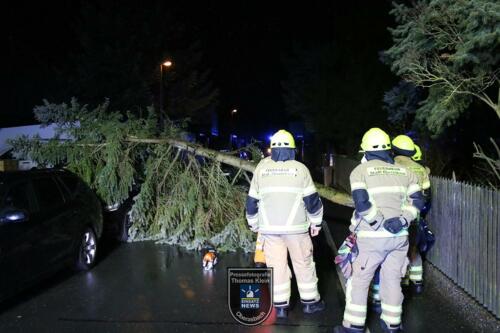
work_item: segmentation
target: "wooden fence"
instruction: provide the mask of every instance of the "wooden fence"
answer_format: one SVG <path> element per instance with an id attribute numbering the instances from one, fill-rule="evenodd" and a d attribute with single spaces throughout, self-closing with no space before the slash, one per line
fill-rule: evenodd
<path id="1" fill-rule="evenodd" d="M 434 248 L 430 251 L 427 259 L 435 266 L 473 297 L 500 318 L 500 192 L 479 186 L 458 182 L 448 179 L 431 177 L 432 205 L 427 220 L 431 229 L 436 234 L 436 242 Z"/>

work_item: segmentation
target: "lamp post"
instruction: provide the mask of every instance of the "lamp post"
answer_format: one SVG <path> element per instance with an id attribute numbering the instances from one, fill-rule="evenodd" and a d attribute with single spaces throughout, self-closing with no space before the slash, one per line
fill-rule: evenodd
<path id="1" fill-rule="evenodd" d="M 231 112 L 230 126 L 229 141 L 229 148 L 231 151 L 232 147 L 233 139 L 234 123 L 234 118 L 235 114 L 239 111 L 236 109 L 232 109 Z"/>
<path id="2" fill-rule="evenodd" d="M 164 96 L 163 87 L 164 89 L 163 81 L 163 77 L 164 67 L 169 68 L 173 65 L 172 61 L 168 60 L 166 60 L 166 61 L 160 64 L 160 77 L 159 106 L 159 111 L 160 117 L 159 121 L 163 124 L 163 118 L 165 114 L 164 107 L 164 99 L 163 94 Z"/>

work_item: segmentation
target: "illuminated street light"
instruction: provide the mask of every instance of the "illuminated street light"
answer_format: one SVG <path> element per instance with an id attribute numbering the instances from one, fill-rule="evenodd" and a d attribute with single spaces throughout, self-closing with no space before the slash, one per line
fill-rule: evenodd
<path id="1" fill-rule="evenodd" d="M 230 128 L 229 145 L 229 149 L 232 149 L 233 138 L 236 138 L 236 136 L 232 134 L 235 129 L 234 116 L 237 112 L 239 110 L 235 109 L 232 109 L 230 115 L 231 113 L 230 124 Z"/>
<path id="2" fill-rule="evenodd" d="M 163 90 L 164 88 L 163 84 L 164 80 L 163 81 L 164 71 L 163 67 L 170 68 L 173 64 L 171 60 L 165 60 L 164 62 L 160 64 L 160 87 L 159 108 L 159 115 L 160 115 L 159 119 L 160 123 L 163 123 L 164 109 L 164 94 Z"/>

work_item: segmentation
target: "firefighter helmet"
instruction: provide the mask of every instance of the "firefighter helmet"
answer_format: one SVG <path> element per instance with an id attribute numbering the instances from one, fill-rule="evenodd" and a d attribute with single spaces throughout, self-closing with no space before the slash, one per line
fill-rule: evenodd
<path id="1" fill-rule="evenodd" d="M 292 134 L 285 130 L 280 130 L 274 134 L 271 138 L 271 148 L 296 148 L 294 139 Z"/>
<path id="2" fill-rule="evenodd" d="M 401 150 L 410 151 L 414 151 L 415 149 L 415 145 L 413 141 L 409 136 L 403 135 L 398 135 L 397 137 L 392 140 L 392 146 Z"/>
<path id="3" fill-rule="evenodd" d="M 415 144 L 415 151 L 416 151 L 414 155 L 412 157 L 413 160 L 416 161 L 421 161 L 422 159 L 422 152 L 419 146 Z"/>
<path id="4" fill-rule="evenodd" d="M 366 132 L 363 136 L 361 144 L 362 151 L 380 151 L 387 150 L 391 149 L 391 142 L 388 134 L 379 128 L 372 128 Z"/>

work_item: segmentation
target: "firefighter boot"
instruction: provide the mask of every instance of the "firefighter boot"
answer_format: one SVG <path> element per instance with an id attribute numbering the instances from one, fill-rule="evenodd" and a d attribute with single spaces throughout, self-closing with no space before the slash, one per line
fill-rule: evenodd
<path id="1" fill-rule="evenodd" d="M 320 300 L 313 303 L 303 303 L 303 312 L 306 314 L 311 314 L 322 311 L 324 310 L 326 306 L 324 301 L 322 300 Z"/>
<path id="2" fill-rule="evenodd" d="M 364 331 L 364 327 L 354 328 L 347 328 L 343 326 L 337 326 L 335 327 L 334 328 L 333 333 L 363 333 Z"/>
<path id="3" fill-rule="evenodd" d="M 424 286 L 422 281 L 413 281 L 413 292 L 417 295 L 423 294 Z"/>
<path id="4" fill-rule="evenodd" d="M 278 319 L 279 318 L 286 319 L 288 316 L 288 307 L 275 307 L 276 311 L 276 315 Z"/>
<path id="5" fill-rule="evenodd" d="M 381 302 L 380 300 L 372 300 L 371 303 L 370 309 L 374 312 L 378 314 L 380 314 L 382 313 Z"/>
<path id="6" fill-rule="evenodd" d="M 402 324 L 396 325 L 389 325 L 389 326 L 382 320 L 380 320 L 380 324 L 383 332 L 386 333 L 399 333 L 403 332 L 403 329 Z"/>

